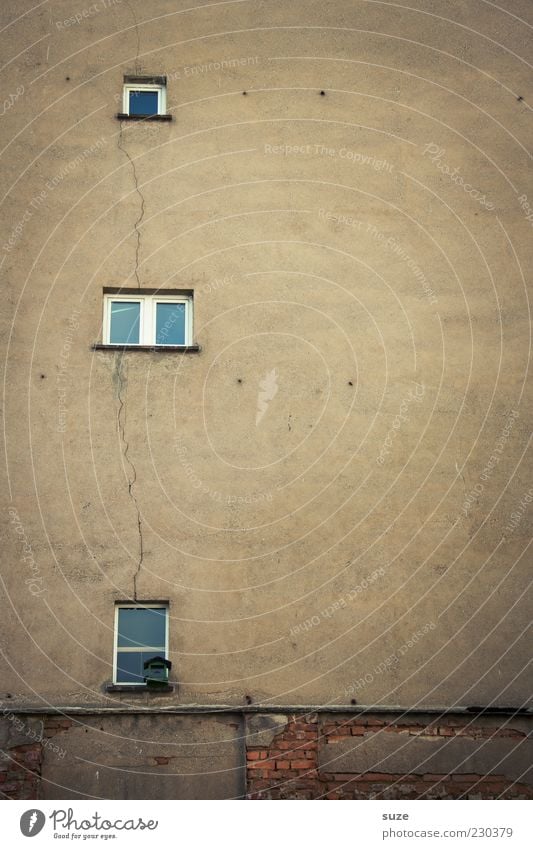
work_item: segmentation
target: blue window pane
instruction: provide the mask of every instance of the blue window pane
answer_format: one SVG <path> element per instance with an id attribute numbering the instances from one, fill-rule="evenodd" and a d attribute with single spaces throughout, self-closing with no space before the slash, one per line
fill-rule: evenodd
<path id="1" fill-rule="evenodd" d="M 110 342 L 116 344 L 139 344 L 140 313 L 140 304 L 133 302 L 116 301 L 111 303 L 111 315 Z"/>
<path id="2" fill-rule="evenodd" d="M 140 648 L 145 646 L 158 647 L 163 653 L 166 642 L 166 609 L 160 608 L 120 608 L 118 616 L 118 647 Z"/>
<path id="3" fill-rule="evenodd" d="M 156 309 L 156 345 L 185 345 L 185 304 L 181 303 L 158 303 Z"/>
<path id="4" fill-rule="evenodd" d="M 117 652 L 117 672 L 116 679 L 117 683 L 140 684 L 144 684 L 144 662 L 158 655 L 164 656 L 164 652 L 155 653 L 152 651 L 147 652 Z"/>
<path id="5" fill-rule="evenodd" d="M 156 91 L 148 91 L 138 90 L 129 92 L 129 114 L 138 115 L 149 115 L 158 114 L 158 99 L 159 93 Z"/>

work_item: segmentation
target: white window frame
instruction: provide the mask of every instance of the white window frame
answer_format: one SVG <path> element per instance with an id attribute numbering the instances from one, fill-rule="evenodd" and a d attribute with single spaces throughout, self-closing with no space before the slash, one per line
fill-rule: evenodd
<path id="1" fill-rule="evenodd" d="M 119 686 L 139 686 L 138 682 L 123 682 L 117 680 L 118 652 L 139 653 L 143 651 L 154 651 L 155 655 L 163 651 L 160 647 L 155 647 L 147 646 L 142 648 L 122 647 L 118 648 L 118 637 L 119 611 L 122 609 L 161 609 L 165 611 L 165 646 L 163 656 L 168 659 L 169 643 L 169 607 L 168 603 L 138 603 L 123 603 L 115 604 L 114 637 L 113 676 L 113 683 Z"/>
<path id="2" fill-rule="evenodd" d="M 137 91 L 158 92 L 158 104 L 157 113 L 153 113 L 158 115 L 166 114 L 166 86 L 162 84 L 148 84 L 129 82 L 124 84 L 123 91 L 123 113 L 129 115 L 130 113 L 130 93 L 133 91 Z"/>
<path id="3" fill-rule="evenodd" d="M 185 336 L 184 345 L 178 347 L 188 347 L 192 345 L 193 316 L 193 300 L 192 295 L 146 295 L 126 294 L 122 295 L 104 294 L 104 303 L 103 325 L 104 333 L 104 344 L 122 347 L 126 345 L 136 346 L 163 347 L 167 345 L 171 347 L 177 347 L 172 343 L 156 342 L 157 305 L 161 303 L 185 304 Z M 111 342 L 111 303 L 120 302 L 140 303 L 139 342 L 117 343 Z"/>

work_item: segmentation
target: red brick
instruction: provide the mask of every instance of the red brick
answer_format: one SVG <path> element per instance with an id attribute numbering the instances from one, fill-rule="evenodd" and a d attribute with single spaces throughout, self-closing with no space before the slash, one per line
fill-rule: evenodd
<path id="1" fill-rule="evenodd" d="M 427 781 L 441 781 L 444 779 L 448 779 L 451 777 L 445 774 L 424 774 L 423 779 Z"/>
<path id="2" fill-rule="evenodd" d="M 14 792 L 18 790 L 20 786 L 18 783 L 10 782 L 9 783 L 5 783 L 3 787 L 3 792 L 6 793 L 10 793 Z"/>
<path id="3" fill-rule="evenodd" d="M 333 774 L 333 778 L 336 782 L 340 782 L 344 783 L 350 781 L 357 780 L 361 776 L 351 773 L 346 774 Z"/>
<path id="4" fill-rule="evenodd" d="M 479 775 L 471 774 L 455 774 L 451 776 L 453 781 L 462 782 L 467 782 L 471 783 L 474 782 L 479 781 L 480 777 Z"/>
<path id="5" fill-rule="evenodd" d="M 295 760 L 291 761 L 291 768 L 298 770 L 302 769 L 315 768 L 316 764 L 314 760 L 304 759 L 299 760 Z"/>
<path id="6" fill-rule="evenodd" d="M 397 781 L 398 777 L 399 776 L 395 776 L 393 780 L 392 775 L 385 773 L 379 773 L 369 772 L 363 774 L 362 778 L 366 781 L 374 781 L 383 782 L 381 781 L 391 782 L 391 780 Z"/>
<path id="7" fill-rule="evenodd" d="M 262 769 L 264 766 L 264 761 L 253 761 L 248 763 L 247 766 L 248 769 Z"/>
<path id="8" fill-rule="evenodd" d="M 248 778 L 250 782 L 263 778 L 263 769 L 259 768 L 254 770 L 250 767 L 248 767 L 247 772 Z"/>
<path id="9" fill-rule="evenodd" d="M 354 736 L 359 736 L 363 735 L 367 732 L 366 731 L 365 727 L 359 726 L 352 726 L 351 729 L 351 735 Z"/>
<path id="10" fill-rule="evenodd" d="M 169 762 L 169 757 L 157 756 L 154 759 L 158 765 L 167 765 Z"/>
<path id="11" fill-rule="evenodd" d="M 279 770 L 285 770 L 290 768 L 290 763 L 288 760 L 282 761 L 284 760 L 279 760 L 281 761 L 276 761 L 276 769 Z"/>
<path id="12" fill-rule="evenodd" d="M 455 732 L 454 729 L 446 726 L 440 726 L 438 729 L 438 734 L 441 736 L 455 736 Z"/>

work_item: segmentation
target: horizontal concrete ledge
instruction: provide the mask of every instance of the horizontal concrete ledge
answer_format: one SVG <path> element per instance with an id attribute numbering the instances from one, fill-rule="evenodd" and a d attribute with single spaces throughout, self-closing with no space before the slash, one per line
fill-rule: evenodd
<path id="1" fill-rule="evenodd" d="M 94 343 L 91 347 L 92 350 L 99 351 L 133 351 L 175 353 L 198 353 L 202 350 L 200 345 L 183 346 L 171 345 L 129 345 Z"/>
<path id="2" fill-rule="evenodd" d="M 145 684 L 137 685 L 123 685 L 110 683 L 105 686 L 106 693 L 107 692 L 115 693 L 114 692 L 126 693 L 147 694 L 157 695 L 174 693 L 174 684 L 169 684 L 153 686 L 149 686 Z"/>
<path id="3" fill-rule="evenodd" d="M 528 717 L 533 715 L 533 709 L 506 706 L 498 707 L 491 706 L 483 707 L 411 707 L 374 705 L 370 706 L 336 705 L 263 705 L 259 704 L 243 705 L 214 705 L 186 704 L 182 705 L 141 707 L 126 705 L 108 707 L 99 705 L 91 706 L 70 705 L 60 706 L 18 706 L 7 702 L 0 704 L 0 719 L 3 711 L 19 714 L 65 714 L 69 715 L 120 714 L 160 714 L 179 715 L 223 713 L 228 714 L 307 714 L 311 713 L 326 714 L 349 714 L 353 715 L 372 714 L 400 714 L 404 716 L 422 715 L 455 716 L 493 716 L 498 715 Z"/>
<path id="4" fill-rule="evenodd" d="M 173 115 L 171 114 L 138 115 L 123 113 L 117 113 L 116 117 L 120 120 L 141 121 L 164 121 L 168 122 L 173 120 Z"/>

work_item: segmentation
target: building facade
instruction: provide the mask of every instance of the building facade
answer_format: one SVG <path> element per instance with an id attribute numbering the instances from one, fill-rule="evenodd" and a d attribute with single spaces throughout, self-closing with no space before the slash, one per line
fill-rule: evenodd
<path id="1" fill-rule="evenodd" d="M 530 3 L 420 2 L 413 8 L 390 3 L 238 0 L 212 4 L 99 0 L 93 3 L 7 1 L 0 10 L 0 35 L 6 57 L 2 129 L 4 424 L 4 479 L 0 714 L 0 791 L 5 798 L 531 798 L 530 607 L 527 597 L 533 497 L 528 450 L 532 407 L 529 367 L 533 192 L 528 144 L 531 132 Z M 172 663 L 166 682 L 145 683 L 154 655 Z"/>

